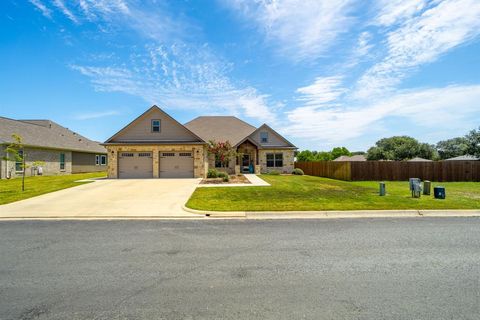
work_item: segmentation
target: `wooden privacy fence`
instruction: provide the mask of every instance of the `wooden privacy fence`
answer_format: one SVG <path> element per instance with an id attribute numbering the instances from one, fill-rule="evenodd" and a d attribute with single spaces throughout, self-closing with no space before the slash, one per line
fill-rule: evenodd
<path id="1" fill-rule="evenodd" d="M 423 180 L 450 182 L 448 181 L 480 181 L 480 161 L 449 161 L 427 162 L 387 161 L 338 162 L 332 161 L 322 161 L 318 162 L 296 162 L 295 167 L 303 170 L 305 174 L 310 175 L 342 180 L 363 181 L 378 181 L 382 180 L 391 181 L 404 181 L 410 178 L 419 178 Z"/>

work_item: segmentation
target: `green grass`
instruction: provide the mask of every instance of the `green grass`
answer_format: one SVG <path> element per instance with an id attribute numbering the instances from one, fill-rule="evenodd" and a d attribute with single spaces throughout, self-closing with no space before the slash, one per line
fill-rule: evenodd
<path id="1" fill-rule="evenodd" d="M 77 174 L 53 176 L 45 176 L 25 177 L 25 191 L 21 191 L 22 178 L 18 178 L 7 180 L 0 180 L 0 204 L 5 204 L 29 198 L 43 194 L 84 184 L 90 182 L 76 182 L 74 181 L 90 178 L 103 177 L 107 176 L 105 172 L 98 172 L 94 173 Z"/>
<path id="2" fill-rule="evenodd" d="M 387 195 L 383 197 L 378 196 L 378 182 L 369 181 L 363 182 L 349 182 L 310 176 L 284 176 L 262 175 L 262 179 L 270 183 L 272 187 L 253 187 L 197 188 L 187 204 L 189 208 L 202 210 L 225 211 L 287 211 L 344 210 L 370 210 L 421 209 L 480 209 L 480 183 L 469 182 L 432 183 L 432 196 L 423 196 L 419 199 L 411 198 L 408 182 L 386 182 Z M 433 199 L 433 187 L 438 185 L 445 186 L 447 198 L 445 200 Z"/>

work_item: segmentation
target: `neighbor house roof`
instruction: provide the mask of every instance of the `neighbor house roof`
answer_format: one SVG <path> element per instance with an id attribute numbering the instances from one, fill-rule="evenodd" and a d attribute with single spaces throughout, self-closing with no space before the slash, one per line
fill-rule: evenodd
<path id="1" fill-rule="evenodd" d="M 444 161 L 475 161 L 480 160 L 480 158 L 470 155 L 462 155 L 464 156 L 460 156 L 447 159 Z"/>
<path id="2" fill-rule="evenodd" d="M 232 146 L 236 145 L 254 132 L 257 128 L 233 116 L 200 116 L 188 122 L 184 126 L 186 127 L 207 142 L 210 140 L 221 141 L 229 141 Z"/>
<path id="3" fill-rule="evenodd" d="M 83 152 L 98 153 L 106 153 L 106 149 L 97 142 L 93 141 L 50 120 L 16 120 L 3 117 L 0 117 L 0 143 L 5 144 L 13 142 L 12 134 L 18 134 L 22 139 L 23 144 L 27 146 L 46 148 L 67 150 Z"/>
<path id="4" fill-rule="evenodd" d="M 333 160 L 334 161 L 367 161 L 366 157 L 363 155 L 355 155 L 353 156 L 341 156 Z"/>
<path id="5" fill-rule="evenodd" d="M 432 160 L 426 159 L 420 157 L 417 157 L 413 158 L 407 161 L 410 162 L 432 162 Z"/>

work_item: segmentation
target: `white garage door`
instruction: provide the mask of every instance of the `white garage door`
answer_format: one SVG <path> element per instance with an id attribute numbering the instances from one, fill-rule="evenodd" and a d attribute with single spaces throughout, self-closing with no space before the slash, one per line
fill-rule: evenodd
<path id="1" fill-rule="evenodd" d="M 194 165 L 193 152 L 175 152 L 160 152 L 160 178 L 194 178 Z"/>
<path id="2" fill-rule="evenodd" d="M 119 152 L 119 178 L 153 178 L 153 161 L 152 152 Z"/>

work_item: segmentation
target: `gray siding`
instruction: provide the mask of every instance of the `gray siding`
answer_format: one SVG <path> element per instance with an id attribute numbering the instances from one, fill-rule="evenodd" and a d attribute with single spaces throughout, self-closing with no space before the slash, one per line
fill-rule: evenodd
<path id="1" fill-rule="evenodd" d="M 170 141 L 199 141 L 199 139 L 183 126 L 158 109 L 153 109 L 142 116 L 133 123 L 122 130 L 111 140 L 108 142 L 125 142 L 133 140 Z M 151 120 L 161 120 L 161 132 L 151 132 Z"/>
<path id="2" fill-rule="evenodd" d="M 107 171 L 107 165 L 96 165 L 96 155 L 102 155 L 100 154 L 88 153 L 76 152 L 72 152 L 72 173 L 79 173 L 96 172 Z"/>
<path id="3" fill-rule="evenodd" d="M 42 165 L 43 175 L 53 175 L 72 174 L 72 152 L 68 151 L 34 148 L 25 148 L 27 170 L 26 168 L 26 176 L 31 176 L 36 175 L 36 171 L 31 167 L 35 161 L 41 161 L 45 163 Z M 4 146 L 2 148 L 2 159 L 0 175 L 2 179 L 10 175 L 11 178 L 20 177 L 21 173 L 15 171 L 15 161 L 8 161 L 2 160 L 5 155 Z M 60 171 L 60 154 L 65 153 L 65 169 Z"/>

